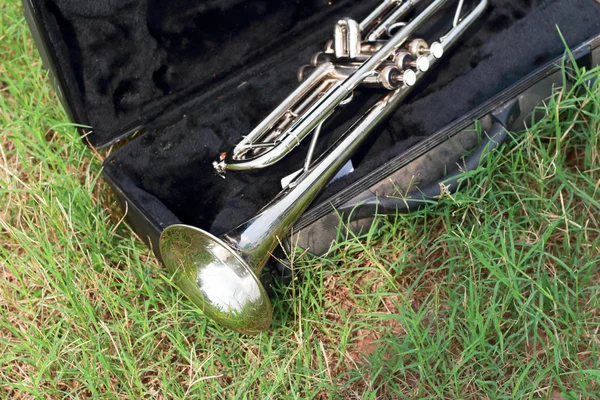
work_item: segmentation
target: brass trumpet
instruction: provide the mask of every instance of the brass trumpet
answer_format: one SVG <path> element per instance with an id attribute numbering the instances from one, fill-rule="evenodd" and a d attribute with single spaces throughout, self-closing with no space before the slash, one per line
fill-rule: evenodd
<path id="1" fill-rule="evenodd" d="M 313 138 L 304 168 L 275 199 L 252 218 L 233 230 L 219 237 L 192 226 L 174 224 L 163 231 L 160 241 L 161 255 L 175 282 L 187 296 L 211 318 L 226 327 L 244 333 L 257 333 L 269 328 L 272 318 L 270 300 L 258 278 L 271 253 L 318 194 L 357 150 L 378 124 L 391 114 L 406 97 L 410 91 L 484 11 L 489 1 L 480 0 L 474 8 L 463 16 L 462 11 L 464 0 L 434 0 L 419 14 L 408 22 L 400 22 L 416 4 L 424 0 L 386 0 L 360 24 L 348 18 L 341 20 L 335 27 L 334 40 L 328 43 L 324 52 L 314 57 L 311 65 L 315 70 L 306 81 L 245 138 L 238 145 L 231 155 L 215 164 L 218 172 L 263 168 L 280 160 L 312 131 Z M 325 120 L 340 106 L 352 99 L 352 94 L 358 86 L 376 86 L 386 91 L 382 98 L 365 114 L 316 162 L 311 162 L 314 145 Z M 458 3 L 451 26 L 446 34 L 430 45 L 425 40 L 413 37 L 416 31 L 450 1 Z"/>

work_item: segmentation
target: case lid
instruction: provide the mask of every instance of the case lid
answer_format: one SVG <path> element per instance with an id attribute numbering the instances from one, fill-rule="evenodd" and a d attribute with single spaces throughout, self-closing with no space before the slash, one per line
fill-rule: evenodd
<path id="1" fill-rule="evenodd" d="M 262 0 L 211 0 L 207 1 L 165 0 L 23 0 L 25 11 L 38 46 L 65 108 L 74 123 L 92 127 L 88 139 L 92 145 L 99 147 L 114 143 L 143 127 L 158 114 L 177 106 L 191 96 L 209 89 L 226 78 L 230 79 L 256 61 L 277 51 L 289 41 L 307 33 L 312 23 L 333 24 L 327 19 L 340 14 L 345 7 L 352 5 L 354 10 L 372 8 L 373 2 L 317 0 L 300 1 Z"/>

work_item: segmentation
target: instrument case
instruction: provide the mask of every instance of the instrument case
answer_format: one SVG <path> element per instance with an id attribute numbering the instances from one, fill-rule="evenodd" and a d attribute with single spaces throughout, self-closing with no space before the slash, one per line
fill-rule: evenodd
<path id="1" fill-rule="evenodd" d="M 331 38 L 334 24 L 339 18 L 348 16 L 359 20 L 372 11 L 382 0 L 23 0 L 25 14 L 49 75 L 72 122 L 84 126 L 85 140 L 97 149 L 117 145 L 104 163 L 104 176 L 121 203 L 134 230 L 158 253 L 158 238 L 163 228 L 176 223 L 192 224 L 219 236 L 255 214 L 281 191 L 280 179 L 302 167 L 306 145 L 301 146 L 277 166 L 249 173 L 229 173 L 225 179 L 215 173 L 212 165 L 222 152 L 229 150 L 297 86 L 296 71 Z M 600 63 L 600 4 L 594 0 L 491 0 L 487 11 L 381 128 L 353 159 L 354 171 L 329 184 L 295 226 L 293 243 L 315 254 L 325 254 L 338 231 L 341 210 L 353 230 L 370 226 L 374 213 L 406 212 L 440 190 L 440 180 L 452 189 L 457 185 L 452 176 L 458 165 L 475 165 L 486 149 L 492 148 L 510 132 L 521 130 L 537 104 L 550 95 L 553 87 L 563 84 L 562 66 L 566 42 L 580 65 L 589 68 Z M 381 94 L 372 90 L 363 90 L 325 126 L 320 151 L 332 144 Z M 412 192 L 405 202 L 396 195 Z M 435 18 L 453 18 L 450 11 Z M 476 3 L 467 1 L 465 9 Z"/>

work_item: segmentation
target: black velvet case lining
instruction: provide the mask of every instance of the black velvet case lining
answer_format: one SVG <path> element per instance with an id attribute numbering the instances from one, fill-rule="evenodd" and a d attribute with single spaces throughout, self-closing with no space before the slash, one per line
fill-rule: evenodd
<path id="1" fill-rule="evenodd" d="M 121 127 L 143 118 L 149 130 L 113 155 L 106 164 L 106 171 L 121 188 L 161 226 L 180 221 L 218 233 L 228 230 L 252 215 L 277 194 L 281 178 L 302 165 L 304 153 L 298 150 L 276 167 L 253 173 L 230 173 L 225 181 L 213 172 L 212 163 L 221 151 L 229 150 L 239 137 L 249 131 L 296 86 L 295 73 L 330 35 L 334 19 L 347 15 L 359 18 L 372 9 L 379 1 L 220 1 L 113 0 L 100 2 L 67 0 L 46 0 L 47 20 L 60 22 L 62 31 L 53 34 L 72 38 L 64 41 L 73 75 L 88 117 L 101 136 L 114 134 Z M 562 53 L 564 48 L 557 30 L 558 25 L 569 45 L 575 45 L 600 31 L 600 5 L 591 0 L 490 0 L 490 7 L 468 36 L 417 90 L 410 102 L 400 107 L 384 128 L 354 160 L 356 172 L 330 185 L 320 199 L 325 199 L 404 151 Z M 330 123 L 322 148 L 345 130 L 373 99 L 372 92 L 359 93 L 357 100 Z"/>
<path id="2" fill-rule="evenodd" d="M 287 43 L 293 42 L 316 26 L 332 26 L 334 14 L 341 9 L 366 8 L 359 0 L 332 1 L 322 0 L 213 0 L 209 1 L 167 0 L 34 0 L 56 46 L 60 64 L 72 66 L 72 71 L 65 71 L 83 114 L 94 129 L 91 139 L 99 143 L 108 142 L 116 133 L 153 117 L 151 109 L 160 113 L 180 100 L 209 86 L 275 52 Z"/>

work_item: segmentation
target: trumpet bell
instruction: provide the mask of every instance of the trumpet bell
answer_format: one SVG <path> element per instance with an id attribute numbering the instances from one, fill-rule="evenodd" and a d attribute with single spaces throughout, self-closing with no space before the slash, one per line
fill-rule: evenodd
<path id="1" fill-rule="evenodd" d="M 235 251 L 219 238 L 198 228 L 185 225 L 172 225 L 164 230 L 160 239 L 160 251 L 164 263 L 173 275 L 173 281 L 184 293 L 192 301 L 210 318 L 227 328 L 244 334 L 255 334 L 269 329 L 272 318 L 272 311 L 270 299 L 259 279 L 253 270 Z"/>

